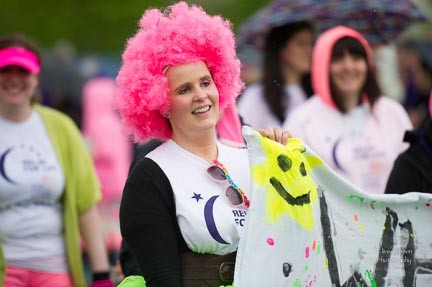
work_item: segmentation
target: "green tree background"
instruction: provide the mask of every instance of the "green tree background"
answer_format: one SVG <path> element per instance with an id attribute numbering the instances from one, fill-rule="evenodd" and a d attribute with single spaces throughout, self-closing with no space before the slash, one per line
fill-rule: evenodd
<path id="1" fill-rule="evenodd" d="M 117 55 L 123 50 L 126 40 L 135 33 L 138 21 L 144 10 L 150 7 L 163 7 L 177 1 L 157 0 L 22 0 L 0 0 L 0 35 L 15 32 L 21 32 L 27 34 L 44 49 L 50 48 L 55 42 L 61 39 L 67 39 L 75 45 L 78 53 L 105 53 Z M 231 20 L 236 31 L 243 21 L 254 12 L 267 4 L 269 0 L 191 0 L 186 2 L 202 6 L 208 13 L 221 15 Z"/>

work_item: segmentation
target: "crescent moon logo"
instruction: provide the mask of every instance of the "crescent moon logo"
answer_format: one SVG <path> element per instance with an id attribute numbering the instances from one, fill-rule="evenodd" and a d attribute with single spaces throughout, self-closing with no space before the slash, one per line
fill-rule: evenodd
<path id="1" fill-rule="evenodd" d="M 342 137 L 340 137 L 335 143 L 332 150 L 332 158 L 334 162 L 336 168 L 341 171 L 345 173 L 347 173 L 346 169 L 344 169 L 340 163 L 340 162 L 337 157 L 337 149 L 339 145 L 342 140 Z"/>
<path id="2" fill-rule="evenodd" d="M 219 233 L 216 226 L 214 219 L 213 212 L 213 207 L 216 200 L 219 196 L 220 195 L 218 195 L 211 197 L 206 203 L 204 209 L 204 214 L 205 220 L 208 230 L 210 234 L 213 238 L 215 240 L 219 243 L 224 244 L 230 244 L 226 241 L 225 241 Z"/>
<path id="3" fill-rule="evenodd" d="M 1 155 L 0 160 L 0 175 L 8 182 L 12 184 L 16 184 L 16 182 L 15 182 L 7 176 L 5 169 L 5 161 L 6 157 L 12 150 L 12 148 L 9 148 Z"/>

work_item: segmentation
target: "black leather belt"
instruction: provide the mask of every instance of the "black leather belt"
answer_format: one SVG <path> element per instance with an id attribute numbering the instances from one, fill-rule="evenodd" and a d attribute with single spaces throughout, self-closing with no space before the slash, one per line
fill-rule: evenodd
<path id="1" fill-rule="evenodd" d="M 190 252 L 185 252 L 180 255 L 181 260 L 182 282 L 183 287 L 203 287 L 207 286 L 212 287 L 217 287 L 221 285 L 227 285 L 232 284 L 234 277 L 234 271 L 236 255 L 236 252 L 225 255 L 201 254 Z"/>

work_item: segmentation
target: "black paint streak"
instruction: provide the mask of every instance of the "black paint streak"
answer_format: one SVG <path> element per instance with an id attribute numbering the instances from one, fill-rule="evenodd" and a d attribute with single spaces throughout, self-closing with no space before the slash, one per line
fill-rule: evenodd
<path id="1" fill-rule="evenodd" d="M 375 280 L 378 286 L 384 286 L 384 280 L 387 275 L 390 261 L 389 260 L 393 250 L 394 246 L 394 233 L 397 226 L 398 221 L 398 217 L 396 213 L 391 209 L 387 207 L 386 209 L 387 213 L 382 236 L 379 249 L 378 259 L 375 266 Z"/>
<path id="2" fill-rule="evenodd" d="M 403 286 L 408 287 L 413 285 L 416 269 L 415 252 L 414 236 L 410 236 L 413 235 L 413 229 L 412 224 L 409 220 L 405 222 L 400 224 L 399 225 L 402 232 L 405 228 L 408 235 L 408 241 L 406 246 L 402 250 L 404 266 L 405 273 L 403 279 Z"/>
<path id="3" fill-rule="evenodd" d="M 360 286 L 364 287 L 368 287 L 368 286 L 362 277 L 362 275 L 357 271 L 355 271 L 351 277 L 341 286 L 344 287 L 356 287 Z"/>
<path id="4" fill-rule="evenodd" d="M 308 191 L 308 193 L 301 195 L 297 197 L 293 197 L 290 193 L 288 193 L 280 182 L 279 180 L 274 177 L 272 177 L 271 179 L 270 177 L 270 182 L 274 188 L 275 188 L 278 193 L 288 204 L 293 205 L 297 205 L 301 206 L 305 204 L 309 204 L 310 202 L 310 191 Z"/>
<path id="5" fill-rule="evenodd" d="M 331 227 L 330 220 L 328 214 L 328 208 L 324 193 L 321 187 L 318 187 L 319 200 L 320 204 L 320 210 L 321 214 L 320 215 L 321 223 L 323 231 L 323 239 L 324 247 L 328 262 L 328 268 L 332 286 L 338 287 L 341 286 L 339 276 L 337 262 L 334 248 L 333 241 L 331 234 Z"/>
<path id="6" fill-rule="evenodd" d="M 416 272 L 419 274 L 432 274 L 432 259 L 416 259 L 416 267 L 417 265 Z"/>
<path id="7" fill-rule="evenodd" d="M 282 267 L 284 276 L 287 277 L 288 277 L 292 270 L 292 265 L 289 263 L 285 262 Z"/>

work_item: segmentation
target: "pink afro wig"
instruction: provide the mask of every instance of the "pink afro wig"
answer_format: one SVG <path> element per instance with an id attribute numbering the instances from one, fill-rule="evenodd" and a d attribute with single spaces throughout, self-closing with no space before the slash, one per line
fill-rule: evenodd
<path id="1" fill-rule="evenodd" d="M 167 81 L 163 71 L 165 67 L 194 62 L 201 60 L 205 62 L 219 91 L 219 100 L 221 112 L 228 105 L 233 104 L 235 99 L 243 87 L 240 77 L 240 63 L 235 54 L 235 42 L 230 22 L 218 16 L 211 16 L 205 13 L 200 7 L 194 6 L 189 7 L 185 2 L 180 2 L 169 7 L 164 12 L 157 9 L 150 9 L 145 12 L 139 23 L 139 30 L 128 42 L 124 52 L 122 66 L 117 77 L 118 91 L 116 99 L 116 103 L 126 127 L 127 133 L 132 135 L 136 141 L 145 141 L 152 137 L 163 139 L 170 139 L 172 132 L 168 120 L 162 116 L 169 111 L 170 106 Z"/>

